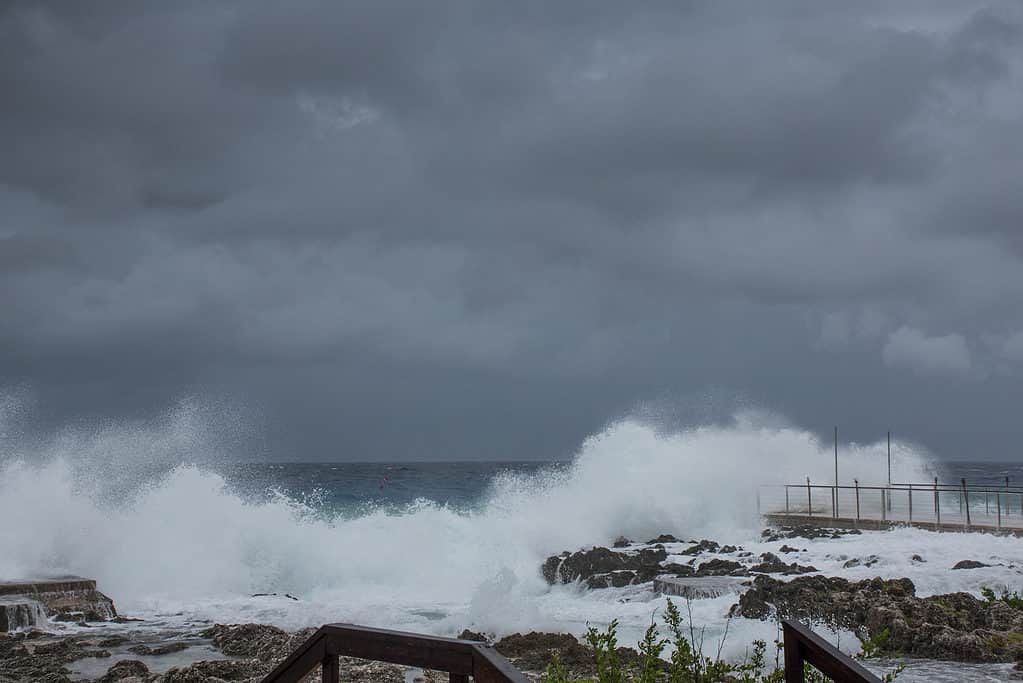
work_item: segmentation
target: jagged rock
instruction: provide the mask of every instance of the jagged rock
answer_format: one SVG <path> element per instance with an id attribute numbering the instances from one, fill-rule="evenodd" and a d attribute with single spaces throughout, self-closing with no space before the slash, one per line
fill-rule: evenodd
<path id="1" fill-rule="evenodd" d="M 886 580 L 878 578 L 857 582 L 835 577 L 799 577 L 787 583 L 762 575 L 754 580 L 753 587 L 741 596 L 730 613 L 748 618 L 765 619 L 774 616 L 819 622 L 871 636 L 887 630 L 888 636 L 881 646 L 886 654 L 960 661 L 1012 661 L 1023 656 L 1023 640 L 1018 635 L 1023 629 L 1023 612 L 1001 602 L 987 603 L 964 592 L 918 598 L 909 578 Z"/>
<path id="2" fill-rule="evenodd" d="M 779 548 L 779 552 L 785 553 L 802 552 L 798 549 L 790 546 L 786 544 L 784 544 Z"/>
<path id="3" fill-rule="evenodd" d="M 741 563 L 723 559 L 713 559 L 700 564 L 695 573 L 696 576 L 741 576 L 749 574 Z"/>
<path id="4" fill-rule="evenodd" d="M 623 536 L 618 536 L 620 537 L 616 538 L 613 544 L 613 548 L 622 548 L 630 546 L 633 542 L 629 539 Z"/>
<path id="5" fill-rule="evenodd" d="M 457 637 L 457 639 L 488 643 L 490 639 L 482 633 L 473 631 L 465 628 Z"/>
<path id="6" fill-rule="evenodd" d="M 880 558 L 875 555 L 872 555 L 864 559 L 856 558 L 850 559 L 843 564 L 843 568 L 852 568 L 860 566 L 870 567 L 879 562 Z"/>
<path id="7" fill-rule="evenodd" d="M 739 548 L 733 545 L 725 545 L 720 548 L 719 552 L 723 554 L 729 554 L 737 552 Z"/>
<path id="8" fill-rule="evenodd" d="M 613 551 L 609 549 L 600 547 L 578 552 L 567 556 L 553 556 L 547 559 L 542 568 L 543 577 L 550 583 L 569 582 L 581 579 L 586 580 L 592 588 L 601 588 L 610 585 L 627 585 L 635 580 L 647 581 L 663 571 L 660 563 L 668 556 L 663 547 L 645 549 L 633 554 Z M 631 572 L 631 576 L 626 577 L 625 572 Z"/>
<path id="9" fill-rule="evenodd" d="M 130 680 L 133 681 L 148 681 L 149 669 L 143 662 L 136 660 L 123 660 L 110 667 L 105 675 L 98 679 L 97 683 L 112 683 L 116 681 L 122 681 L 126 683 Z"/>
<path id="10" fill-rule="evenodd" d="M 687 577 L 695 575 L 695 569 L 689 565 L 683 565 L 675 563 L 668 563 L 663 565 L 663 570 L 667 573 L 671 573 L 678 577 Z"/>
<path id="11" fill-rule="evenodd" d="M 793 527 L 784 526 L 777 529 L 764 529 L 761 535 L 763 539 L 772 542 L 797 538 L 813 539 L 824 538 L 836 539 L 846 535 L 861 535 L 861 531 L 857 529 L 831 529 L 808 525 L 800 525 Z"/>
<path id="12" fill-rule="evenodd" d="M 911 561 L 919 563 L 925 563 L 926 561 L 919 554 L 915 554 L 911 556 Z"/>
<path id="13" fill-rule="evenodd" d="M 718 543 L 710 540 L 704 539 L 692 546 L 681 552 L 682 555 L 697 555 L 706 552 L 717 552 L 720 547 Z"/>
<path id="14" fill-rule="evenodd" d="M 957 570 L 989 567 L 992 565 L 973 560 L 963 560 L 956 563 L 951 569 Z"/>
<path id="15" fill-rule="evenodd" d="M 749 572 L 763 573 L 800 574 L 814 572 L 818 571 L 815 567 L 807 565 L 800 565 L 796 563 L 786 563 L 772 553 L 766 552 L 760 556 L 761 562 L 749 568 Z"/>
<path id="16" fill-rule="evenodd" d="M 662 534 L 657 537 L 646 542 L 649 545 L 668 543 L 681 543 L 682 541 L 674 536 L 670 534 Z"/>
<path id="17" fill-rule="evenodd" d="M 591 676 L 596 673 L 596 668 L 593 651 L 570 634 L 532 632 L 527 634 L 514 634 L 501 639 L 494 644 L 495 650 L 510 660 L 515 667 L 527 672 L 543 672 L 556 654 L 569 673 L 576 677 Z M 642 661 L 637 651 L 630 648 L 620 647 L 616 651 L 620 664 L 625 671 L 637 671 Z"/>

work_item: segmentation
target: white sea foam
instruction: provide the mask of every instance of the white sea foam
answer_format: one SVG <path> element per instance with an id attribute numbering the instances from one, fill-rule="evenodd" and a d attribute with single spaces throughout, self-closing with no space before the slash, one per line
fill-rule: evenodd
<path id="1" fill-rule="evenodd" d="M 500 634 L 527 629 L 583 630 L 619 617 L 624 643 L 635 640 L 664 602 L 643 587 L 584 592 L 579 586 L 547 586 L 538 569 L 548 554 L 610 542 L 619 534 L 642 540 L 663 532 L 742 545 L 753 552 L 776 551 L 781 544 L 761 541 L 754 492 L 758 484 L 811 477 L 826 482 L 834 468 L 830 448 L 806 432 L 746 415 L 725 426 L 706 426 L 668 435 L 638 420 L 625 420 L 584 442 L 572 466 L 558 472 L 498 477 L 476 512 L 457 511 L 423 500 L 400 515 L 377 510 L 356 518 L 327 517 L 281 495 L 255 503 L 232 493 L 221 476 L 199 465 L 180 465 L 141 485 L 123 486 L 139 455 L 167 463 L 183 449 L 207 448 L 181 415 L 156 428 L 109 429 L 83 435 L 67 432 L 50 444 L 0 453 L 0 576 L 13 577 L 68 572 L 95 577 L 123 611 L 163 624 L 208 620 L 223 622 L 264 621 L 292 627 L 342 621 L 451 634 L 467 626 Z M 923 594 L 978 589 L 983 584 L 1017 586 L 1023 558 L 1023 540 L 901 530 L 824 540 L 787 542 L 805 549 L 797 561 L 850 577 L 909 576 Z M 877 481 L 884 470 L 884 450 L 877 444 L 842 447 L 839 463 L 843 477 Z M 694 620 L 707 626 L 707 646 L 715 649 L 734 595 L 693 602 Z M 738 656 L 752 637 L 774 640 L 774 624 L 741 620 L 732 623 L 724 653 Z M 926 454 L 898 444 L 894 478 L 923 480 L 931 474 Z M 962 572 L 948 569 L 958 559 L 978 559 L 998 566 Z M 846 558 L 878 555 L 875 566 L 843 569 Z M 280 596 L 252 598 L 251 593 L 293 593 L 299 602 Z"/>

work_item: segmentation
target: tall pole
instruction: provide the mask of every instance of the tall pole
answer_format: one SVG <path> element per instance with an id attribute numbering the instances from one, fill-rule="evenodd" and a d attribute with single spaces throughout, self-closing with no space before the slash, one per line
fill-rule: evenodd
<path id="1" fill-rule="evenodd" d="M 834 516 L 838 518 L 838 488 L 839 484 L 838 467 L 838 441 L 837 443 L 838 430 L 837 425 L 834 429 L 834 456 L 835 478 L 834 507 Z"/>
<path id="2" fill-rule="evenodd" d="M 888 483 L 890 489 L 892 481 L 891 476 L 891 433 L 892 432 L 888 431 L 887 436 L 887 455 L 888 477 Z"/>

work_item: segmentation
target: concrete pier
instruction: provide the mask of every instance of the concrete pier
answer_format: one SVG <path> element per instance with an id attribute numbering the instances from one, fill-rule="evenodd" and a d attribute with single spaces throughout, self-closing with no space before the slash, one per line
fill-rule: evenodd
<path id="1" fill-rule="evenodd" d="M 741 591 L 742 585 L 752 580 L 748 577 L 710 576 L 702 577 L 678 577 L 671 575 L 662 575 L 653 580 L 653 590 L 658 593 L 664 595 L 684 597 L 694 599 L 712 598 Z"/>
<path id="2" fill-rule="evenodd" d="M 105 595 L 99 591 L 95 580 L 72 576 L 63 576 L 0 582 L 0 632 L 40 625 L 49 617 L 59 620 L 84 622 L 109 620 L 117 616 L 113 602 Z"/>

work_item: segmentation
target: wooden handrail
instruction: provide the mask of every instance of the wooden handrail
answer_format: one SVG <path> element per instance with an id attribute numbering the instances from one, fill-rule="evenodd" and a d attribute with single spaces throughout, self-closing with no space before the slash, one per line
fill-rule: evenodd
<path id="1" fill-rule="evenodd" d="M 804 662 L 809 663 L 836 683 L 881 683 L 880 679 L 865 668 L 858 662 L 842 652 L 801 623 L 793 621 L 782 621 L 785 666 L 784 671 L 786 683 L 804 683 Z"/>
<path id="2" fill-rule="evenodd" d="M 339 683 L 339 655 L 409 666 L 414 666 L 449 672 L 450 683 L 466 683 L 470 675 L 479 683 L 529 683 L 529 679 L 515 668 L 489 645 L 476 642 L 345 624 L 330 624 L 322 627 L 264 678 L 262 683 L 297 683 L 318 665 L 322 665 L 322 683 Z"/>

